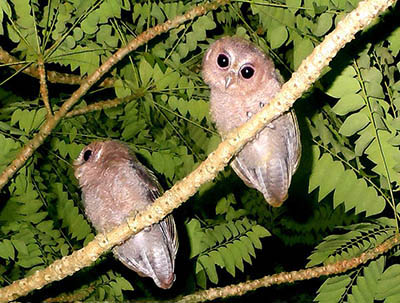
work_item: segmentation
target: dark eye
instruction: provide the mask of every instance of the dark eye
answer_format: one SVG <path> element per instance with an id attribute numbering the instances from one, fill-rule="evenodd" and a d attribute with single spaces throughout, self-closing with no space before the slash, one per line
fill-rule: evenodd
<path id="1" fill-rule="evenodd" d="M 240 72 L 243 78 L 245 79 L 249 79 L 253 76 L 255 71 L 254 70 L 251 66 L 244 66 L 246 67 L 242 68 Z"/>
<path id="2" fill-rule="evenodd" d="M 83 159 L 86 161 L 88 161 L 90 158 L 92 154 L 92 151 L 91 150 L 87 150 L 84 152 Z"/>
<path id="3" fill-rule="evenodd" d="M 224 68 L 228 67 L 229 65 L 229 57 L 227 55 L 223 54 L 219 54 L 217 59 L 217 63 L 219 67 Z"/>

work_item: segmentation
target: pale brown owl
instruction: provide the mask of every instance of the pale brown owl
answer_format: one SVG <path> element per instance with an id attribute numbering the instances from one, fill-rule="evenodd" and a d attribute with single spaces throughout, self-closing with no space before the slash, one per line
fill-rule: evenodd
<path id="1" fill-rule="evenodd" d="M 162 189 L 153 173 L 141 164 L 127 146 L 115 141 L 105 141 L 101 142 L 94 142 L 83 149 L 74 164 L 75 174 L 81 188 L 85 213 L 98 232 L 107 232 L 125 221 L 127 217 L 145 209 L 160 195 Z M 133 236 L 120 245 L 113 249 L 114 255 L 126 266 L 142 276 L 151 277 L 157 286 L 164 289 L 170 288 L 175 280 L 174 269 L 176 255 L 178 247 L 178 240 L 174 218 L 170 215 L 162 221 L 147 228 Z"/>
<path id="2" fill-rule="evenodd" d="M 224 37 L 213 43 L 205 54 L 203 61 L 202 73 L 204 80 L 210 87 L 211 91 L 210 106 L 211 116 L 216 124 L 218 130 L 223 137 L 229 132 L 244 123 L 267 104 L 281 88 L 281 83 L 272 61 L 257 47 L 246 40 L 236 37 Z M 248 186 L 256 189 L 262 193 L 269 204 L 276 207 L 281 205 L 287 199 L 291 178 L 298 166 L 301 153 L 301 148 L 298 125 L 294 111 L 290 111 L 282 115 L 273 121 L 259 133 L 255 139 L 244 146 L 231 163 L 232 168 Z"/>

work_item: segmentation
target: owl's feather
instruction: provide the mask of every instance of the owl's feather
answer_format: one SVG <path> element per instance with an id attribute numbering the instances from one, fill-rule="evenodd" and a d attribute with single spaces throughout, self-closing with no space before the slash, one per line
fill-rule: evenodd
<path id="1" fill-rule="evenodd" d="M 203 59 L 203 77 L 205 81 L 211 88 L 210 105 L 211 116 L 222 136 L 243 124 L 269 102 L 280 89 L 281 85 L 280 78 L 275 69 L 273 62 L 258 48 L 244 39 L 233 37 L 225 37 L 212 44 Z M 236 156 L 231 165 L 240 178 L 249 186 L 258 190 L 263 194 L 267 202 L 274 206 L 280 206 L 286 199 L 292 176 L 297 168 L 301 152 L 299 133 L 296 117 L 293 111 L 288 111 L 273 121 L 258 134 L 256 138 L 247 144 L 243 148 Z M 253 72 L 248 79 L 243 71 L 246 68 L 251 68 Z"/>
<path id="2" fill-rule="evenodd" d="M 154 174 L 139 162 L 127 146 L 115 141 L 105 141 L 101 142 L 94 142 L 82 150 L 81 154 L 75 162 L 75 175 L 79 181 L 82 191 L 85 213 L 98 232 L 106 232 L 120 224 L 129 216 L 143 210 L 154 202 L 157 197 L 162 193 L 162 189 Z M 115 256 L 126 266 L 142 276 L 151 277 L 159 287 L 166 289 L 171 287 L 175 277 L 174 272 L 175 257 L 178 249 L 178 240 L 174 218 L 170 215 L 159 223 L 154 224 L 128 239 L 113 249 Z"/>

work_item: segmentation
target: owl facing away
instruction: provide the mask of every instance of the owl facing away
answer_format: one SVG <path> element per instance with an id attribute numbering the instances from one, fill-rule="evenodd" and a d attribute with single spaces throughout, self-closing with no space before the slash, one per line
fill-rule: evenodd
<path id="1" fill-rule="evenodd" d="M 83 149 L 74 164 L 75 174 L 82 191 L 82 198 L 86 215 L 98 232 L 107 232 L 124 222 L 127 217 L 144 210 L 161 194 L 162 189 L 153 173 L 139 162 L 127 146 L 116 141 L 98 141 L 92 143 Z M 127 267 L 136 272 L 141 276 L 152 278 L 157 286 L 164 289 L 170 288 L 175 280 L 174 269 L 178 243 L 176 228 L 173 217 L 169 215 L 163 220 L 149 227 L 134 235 L 113 249 L 114 255 Z"/>
<path id="2" fill-rule="evenodd" d="M 204 80 L 211 88 L 210 105 L 211 117 L 222 137 L 247 121 L 267 104 L 281 88 L 281 82 L 272 60 L 257 47 L 245 39 L 234 37 L 224 37 L 213 43 L 206 52 L 203 59 L 202 74 Z M 266 126 L 252 141 L 247 143 L 231 162 L 232 167 L 236 173 L 248 186 L 256 189 L 262 193 L 269 204 L 276 207 L 280 206 L 287 198 L 291 179 L 298 166 L 301 153 L 301 146 L 297 121 L 294 111 L 292 110 L 281 115 Z"/>

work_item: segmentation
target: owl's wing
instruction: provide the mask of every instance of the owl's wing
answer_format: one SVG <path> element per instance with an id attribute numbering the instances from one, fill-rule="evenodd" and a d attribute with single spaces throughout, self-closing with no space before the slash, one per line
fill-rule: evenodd
<path id="1" fill-rule="evenodd" d="M 161 229 L 167 241 L 167 243 L 171 243 L 170 250 L 172 259 L 175 259 L 179 246 L 179 241 L 177 235 L 177 231 L 174 219 L 172 215 L 168 215 L 164 220 L 160 222 Z"/>
<path id="2" fill-rule="evenodd" d="M 152 171 L 146 167 L 141 164 L 135 157 L 134 160 L 131 160 L 130 163 L 131 166 L 138 176 L 139 180 L 148 191 L 148 193 L 149 199 L 151 203 L 160 196 L 160 195 L 163 191 L 163 190 L 156 177 Z"/>
<path id="3" fill-rule="evenodd" d="M 247 144 L 231 163 L 232 168 L 247 185 L 260 191 L 264 196 L 268 203 L 274 206 L 280 206 L 286 200 L 291 178 L 295 171 L 299 162 L 301 151 L 299 132 L 296 117 L 293 112 L 289 112 L 278 118 L 274 121 L 262 131 L 257 139 Z"/>
<path id="4" fill-rule="evenodd" d="M 290 168 L 291 175 L 293 175 L 298 168 L 301 156 L 301 152 L 302 148 L 301 145 L 300 132 L 297 119 L 295 112 L 292 109 L 287 115 L 290 121 L 287 132 L 288 132 L 287 142 L 289 158 Z"/>
<path id="5" fill-rule="evenodd" d="M 131 165 L 137 173 L 142 183 L 144 183 L 144 186 L 148 191 L 149 200 L 152 202 L 158 198 L 163 192 L 162 188 L 153 172 L 147 168 L 137 161 L 131 161 Z M 176 254 L 179 246 L 179 242 L 177 234 L 176 226 L 172 215 L 169 215 L 165 218 L 159 223 L 163 234 L 168 243 L 172 258 L 175 259 Z"/>
<path id="6" fill-rule="evenodd" d="M 237 156 L 238 157 L 234 158 L 230 165 L 239 177 L 248 187 L 257 189 L 255 185 L 257 183 L 254 170 L 250 171 L 249 167 L 245 165 L 241 159 Z"/>
<path id="7" fill-rule="evenodd" d="M 158 286 L 164 289 L 167 289 L 171 287 L 175 279 L 174 268 L 174 259 L 171 255 L 171 251 L 167 241 L 162 230 L 161 222 L 160 224 L 155 224 L 130 238 L 121 245 L 114 248 L 113 251 L 115 255 L 124 265 L 138 273 L 140 276 L 147 277 L 151 277 Z"/>

